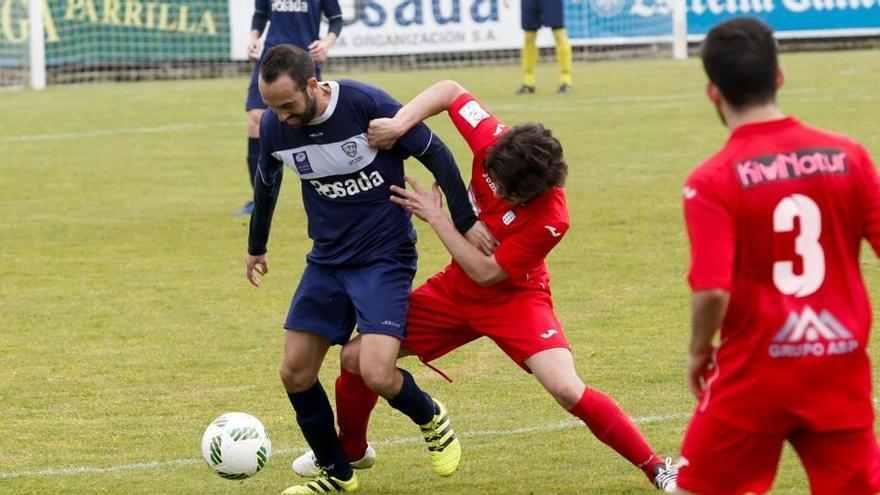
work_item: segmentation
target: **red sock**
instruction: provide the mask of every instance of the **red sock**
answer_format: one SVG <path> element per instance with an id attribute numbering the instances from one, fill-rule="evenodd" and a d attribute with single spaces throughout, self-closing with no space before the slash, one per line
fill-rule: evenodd
<path id="1" fill-rule="evenodd" d="M 340 375 L 337 379 L 335 388 L 336 398 L 337 421 L 339 429 L 339 438 L 346 456 L 351 462 L 363 458 L 367 445 L 367 429 L 370 416 L 378 400 L 378 395 L 367 387 L 360 375 L 341 369 Z"/>
<path id="2" fill-rule="evenodd" d="M 569 412 L 583 421 L 596 437 L 634 465 L 643 470 L 650 480 L 654 479 L 654 466 L 663 463 L 661 459 L 657 456 L 637 427 L 611 398 L 587 386 L 580 400 Z"/>

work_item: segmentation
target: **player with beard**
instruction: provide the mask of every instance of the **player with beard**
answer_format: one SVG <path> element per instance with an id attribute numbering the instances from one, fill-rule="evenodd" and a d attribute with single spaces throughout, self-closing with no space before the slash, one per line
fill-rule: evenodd
<path id="1" fill-rule="evenodd" d="M 356 491 L 358 483 L 348 459 L 344 455 L 334 427 L 332 408 L 317 375 L 329 346 L 347 344 L 356 324 L 362 341 L 359 365 L 366 385 L 421 427 L 427 441 L 433 468 L 438 475 L 448 476 L 457 471 L 461 450 L 445 408 L 418 387 L 410 374 L 395 365 L 400 343 L 405 334 L 409 297 L 417 263 L 416 238 L 410 214 L 388 201 L 391 186 L 404 184 L 403 159 L 413 155 L 430 170 L 448 196 L 456 228 L 487 253 L 493 248 L 491 237 L 474 215 L 454 159 L 446 146 L 424 125 L 413 127 L 390 150 L 380 150 L 367 144 L 366 130 L 371 119 L 393 116 L 401 105 L 380 89 L 354 81 L 317 82 L 310 54 L 292 45 L 279 45 L 269 50 L 261 63 L 259 90 L 269 109 L 261 120 L 261 148 L 246 259 L 247 278 L 255 287 L 260 285 L 259 275 L 268 274 L 267 240 L 285 164 L 300 177 L 309 235 L 314 242 L 284 325 L 286 332 L 280 376 L 303 434 L 316 456 L 321 472 L 315 479 L 285 490 L 287 495 Z"/>

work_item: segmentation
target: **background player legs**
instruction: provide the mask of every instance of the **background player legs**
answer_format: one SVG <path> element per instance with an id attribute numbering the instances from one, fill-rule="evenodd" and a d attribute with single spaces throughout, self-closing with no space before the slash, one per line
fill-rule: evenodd
<path id="1" fill-rule="evenodd" d="M 330 344 L 328 340 L 319 334 L 302 331 L 289 331 L 285 335 L 284 353 L 279 373 L 290 402 L 296 413 L 296 419 L 307 442 L 314 452 L 319 465 L 325 467 L 332 476 L 344 480 L 350 479 L 353 475 L 350 464 L 344 455 L 334 427 L 333 412 L 326 394 L 318 379 L 318 373 Z"/>
<path id="2" fill-rule="evenodd" d="M 633 464 L 644 471 L 650 481 L 654 481 L 655 467 L 664 463 L 654 452 L 636 426 L 614 401 L 597 390 L 587 387 L 577 374 L 572 354 L 567 348 L 555 348 L 538 352 L 523 362 L 530 369 L 541 384 L 563 408 L 583 421 L 595 436 Z"/>
<path id="3" fill-rule="evenodd" d="M 262 116 L 265 110 L 261 109 L 252 109 L 248 111 L 248 122 L 247 126 L 248 140 L 247 162 L 248 166 L 250 183 L 252 185 L 255 179 L 260 148 L 259 141 L 259 129 Z"/>
<path id="4" fill-rule="evenodd" d="M 524 43 L 521 56 L 522 67 L 524 74 L 523 84 L 517 92 L 519 94 L 534 93 L 536 82 L 535 74 L 538 60 L 538 48 L 536 43 L 537 31 L 527 30 L 524 33 Z"/>
<path id="5" fill-rule="evenodd" d="M 247 132 L 248 138 L 246 161 L 247 161 L 249 176 L 249 183 L 252 189 L 256 175 L 258 159 L 260 150 L 259 135 L 259 129 L 260 121 L 265 109 L 254 108 L 248 110 Z M 249 200 L 241 209 L 236 212 L 236 215 L 242 216 L 251 215 L 253 208 L 253 201 Z"/>
<path id="6" fill-rule="evenodd" d="M 560 85 L 558 89 L 558 93 L 566 93 L 572 91 L 572 48 L 568 38 L 566 29 L 562 27 L 552 29 L 553 35 L 555 39 L 555 51 L 560 71 Z"/>

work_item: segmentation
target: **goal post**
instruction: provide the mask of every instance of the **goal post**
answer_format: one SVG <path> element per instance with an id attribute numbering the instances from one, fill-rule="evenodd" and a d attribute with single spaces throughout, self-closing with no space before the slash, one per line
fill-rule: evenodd
<path id="1" fill-rule="evenodd" d="M 29 24 L 29 77 L 31 89 L 39 90 L 44 89 L 46 84 L 45 43 L 43 14 L 43 0 L 29 0 L 28 10 Z"/>

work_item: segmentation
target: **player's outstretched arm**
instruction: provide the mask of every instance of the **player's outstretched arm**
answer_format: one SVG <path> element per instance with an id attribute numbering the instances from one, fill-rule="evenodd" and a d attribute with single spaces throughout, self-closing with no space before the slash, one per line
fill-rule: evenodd
<path id="1" fill-rule="evenodd" d="M 385 118 L 372 120 L 369 125 L 368 132 L 368 140 L 370 145 L 381 149 L 389 149 L 401 136 L 426 119 L 448 109 L 459 95 L 466 93 L 465 88 L 455 81 L 449 80 L 444 80 L 435 83 L 401 108 L 393 118 Z"/>
<path id="2" fill-rule="evenodd" d="M 397 196 L 392 196 L 391 200 L 429 224 L 436 233 L 448 251 L 469 277 L 481 286 L 490 286 L 509 277 L 496 261 L 494 255 L 485 255 L 458 231 L 443 210 L 442 201 L 439 186 L 435 183 L 431 191 L 426 191 L 413 179 L 406 177 L 406 181 L 412 189 L 405 189 L 395 186 L 391 186 L 391 191 Z"/>

